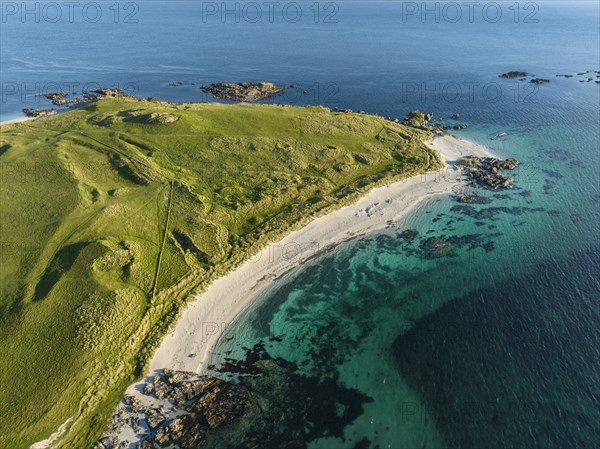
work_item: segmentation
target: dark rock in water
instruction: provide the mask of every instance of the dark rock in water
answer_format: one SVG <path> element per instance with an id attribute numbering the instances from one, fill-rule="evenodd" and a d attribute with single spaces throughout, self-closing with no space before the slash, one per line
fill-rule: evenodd
<path id="1" fill-rule="evenodd" d="M 269 82 L 260 82 L 258 83 L 246 82 L 240 83 L 214 83 L 208 86 L 202 87 L 203 92 L 211 95 L 216 98 L 233 101 L 254 102 L 263 100 L 277 94 L 282 93 L 285 89 Z"/>
<path id="2" fill-rule="evenodd" d="M 467 179 L 471 181 L 471 185 L 484 185 L 495 190 L 501 188 L 508 189 L 512 189 L 513 178 L 504 176 L 499 172 L 502 170 L 514 170 L 519 164 L 517 160 L 511 158 L 504 160 L 489 157 L 485 158 L 469 157 L 462 160 L 459 164 L 463 167 L 463 171 Z"/>
<path id="3" fill-rule="evenodd" d="M 69 104 L 71 101 L 65 99 L 70 95 L 66 92 L 55 92 L 57 93 L 52 93 L 42 94 L 42 96 L 48 100 L 54 105 L 60 106 Z"/>
<path id="4" fill-rule="evenodd" d="M 460 114 L 456 113 L 455 113 L 450 117 L 453 119 L 458 119 L 460 118 Z"/>
<path id="5" fill-rule="evenodd" d="M 445 125 L 441 123 L 437 123 L 430 126 L 429 125 L 429 130 L 437 136 L 442 136 L 446 134 L 448 129 L 449 128 Z"/>
<path id="6" fill-rule="evenodd" d="M 465 124 L 461 124 L 459 125 L 454 125 L 453 128 L 455 130 L 462 130 L 467 128 L 469 126 Z"/>
<path id="7" fill-rule="evenodd" d="M 169 83 L 169 86 L 172 87 L 189 86 L 193 86 L 198 85 L 196 84 L 198 83 L 194 82 L 174 81 Z"/>
<path id="8" fill-rule="evenodd" d="M 528 72 L 516 71 L 509 71 L 511 72 L 504 73 L 500 75 L 498 77 L 510 79 L 518 78 L 522 78 L 528 76 Z"/>
<path id="9" fill-rule="evenodd" d="M 403 231 L 399 234 L 401 238 L 408 242 L 412 242 L 419 234 L 419 232 L 415 230 L 411 229 L 408 229 Z"/>
<path id="10" fill-rule="evenodd" d="M 25 108 L 21 110 L 26 116 L 35 118 L 44 117 L 52 115 L 55 115 L 58 111 L 58 110 L 54 108 L 50 109 L 35 109 Z"/>
<path id="11" fill-rule="evenodd" d="M 420 247 L 426 257 L 433 258 L 437 258 L 446 256 L 451 255 L 456 247 L 455 244 L 443 238 L 439 237 L 431 237 L 423 241 L 422 240 Z"/>
<path id="12" fill-rule="evenodd" d="M 90 93 L 84 94 L 84 101 L 86 98 L 90 100 L 95 101 L 102 99 L 111 98 L 125 97 L 130 98 L 136 98 L 129 94 L 125 93 L 124 88 L 101 88 L 95 90 Z"/>
<path id="13" fill-rule="evenodd" d="M 474 195 L 462 195 L 458 197 L 458 202 L 462 203 L 473 204 L 487 204 L 491 201 L 489 199 Z"/>
<path id="14" fill-rule="evenodd" d="M 551 82 L 549 81 L 551 80 L 539 78 L 533 78 L 535 79 L 531 79 L 530 82 L 531 83 L 539 85 L 540 85 Z"/>

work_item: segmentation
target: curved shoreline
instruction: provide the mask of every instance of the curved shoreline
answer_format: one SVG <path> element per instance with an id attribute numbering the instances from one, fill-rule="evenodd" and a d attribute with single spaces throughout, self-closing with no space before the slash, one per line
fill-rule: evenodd
<path id="1" fill-rule="evenodd" d="M 329 251 L 345 242 L 384 228 L 407 216 L 424 201 L 438 195 L 451 194 L 454 188 L 460 185 L 459 172 L 456 167 L 456 161 L 467 155 L 484 156 L 494 156 L 487 148 L 449 134 L 426 143 L 431 147 L 439 151 L 446 164 L 446 169 L 438 172 L 420 175 L 385 186 L 373 189 L 356 203 L 310 221 L 301 229 L 292 233 L 280 241 L 269 245 L 253 258 L 223 277 L 218 279 L 192 301 L 183 312 L 173 330 L 166 335 L 155 353 L 150 365 L 150 372 L 166 368 L 177 370 L 205 373 L 212 357 L 211 352 L 224 335 L 235 336 L 235 331 L 231 326 L 276 280 L 320 254 Z"/>

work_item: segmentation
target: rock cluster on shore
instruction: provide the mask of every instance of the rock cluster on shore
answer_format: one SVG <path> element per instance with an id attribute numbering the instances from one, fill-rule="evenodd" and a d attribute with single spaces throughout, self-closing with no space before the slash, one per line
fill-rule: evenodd
<path id="1" fill-rule="evenodd" d="M 239 83 L 214 83 L 202 88 L 202 91 L 216 98 L 226 100 L 242 102 L 254 102 L 263 100 L 277 94 L 282 93 L 285 89 L 273 83 L 267 82 L 251 83 L 253 82 L 243 82 Z"/>
<path id="2" fill-rule="evenodd" d="M 49 109 L 39 109 L 23 108 L 22 111 L 27 117 L 32 117 L 36 118 L 50 116 L 50 115 L 54 115 L 59 111 L 55 108 Z"/>
<path id="3" fill-rule="evenodd" d="M 468 180 L 470 185 L 482 185 L 490 188 L 496 190 L 501 188 L 506 189 L 512 189 L 513 178 L 501 174 L 501 170 L 514 170 L 519 164 L 517 160 L 511 158 L 503 160 L 490 157 L 480 158 L 474 157 L 470 157 L 463 160 L 460 165 L 463 167 L 464 173 Z M 466 197 L 458 200 L 462 202 L 475 202 Z"/>
<path id="4" fill-rule="evenodd" d="M 100 88 L 92 91 L 82 90 L 82 96 L 78 96 L 70 100 L 68 98 L 70 93 L 64 92 L 58 92 L 43 94 L 41 95 L 56 106 L 77 105 L 107 98 L 128 97 L 133 98 L 133 96 L 124 92 L 124 89 L 120 88 L 104 88 Z M 74 92 L 75 95 L 78 92 Z"/>
<path id="5" fill-rule="evenodd" d="M 66 92 L 54 92 L 40 95 L 55 106 L 70 107 L 74 107 L 79 106 L 107 98 L 114 98 L 121 97 L 136 98 L 132 95 L 128 94 L 121 88 L 108 88 L 104 87 L 91 91 L 83 90 L 82 96 L 78 96 L 72 99 L 68 99 L 70 95 Z M 50 109 L 43 109 L 23 108 L 22 111 L 26 116 L 35 118 L 44 117 L 58 113 L 58 109 L 54 108 Z"/>
<path id="6" fill-rule="evenodd" d="M 417 128 L 429 130 L 428 125 L 430 121 L 434 118 L 432 113 L 424 113 L 418 110 L 416 110 L 411 112 L 403 119 L 402 123 L 405 125 Z"/>
<path id="7" fill-rule="evenodd" d="M 178 448 L 183 449 L 224 449 L 233 447 L 254 448 L 275 447 L 283 449 L 306 448 L 308 442 L 324 436 L 343 437 L 343 428 L 362 414 L 364 403 L 371 399 L 357 391 L 340 386 L 335 379 L 298 373 L 296 364 L 270 357 L 264 350 L 264 344 L 260 343 L 248 351 L 246 359 L 239 361 L 229 360 L 219 372 L 237 376 L 237 382 L 223 380 L 212 376 L 169 370 L 158 372 L 139 387 L 141 393 L 137 396 L 126 396 L 113 415 L 111 427 L 101 438 L 93 449 L 118 449 L 131 446 L 140 449 Z"/>
<path id="8" fill-rule="evenodd" d="M 117 431 L 128 426 L 135 432 L 145 437 L 137 444 L 139 448 L 153 449 L 175 445 L 184 449 L 196 449 L 207 438 L 207 434 L 240 417 L 245 411 L 250 399 L 248 389 L 211 376 L 199 376 L 194 373 L 165 370 L 147 381 L 144 387 L 144 394 L 159 400 L 152 405 L 132 396 L 126 396 L 113 418 L 112 429 L 96 444 L 95 449 L 117 449 L 123 442 Z"/>
<path id="9" fill-rule="evenodd" d="M 431 132 L 437 136 L 442 136 L 446 134 L 449 129 L 458 130 L 463 130 L 469 127 L 465 124 L 457 124 L 450 126 L 440 122 L 436 123 L 432 123 L 433 113 L 424 113 L 418 110 L 410 112 L 401 122 L 404 125 L 420 129 Z M 452 115 L 453 120 L 460 118 L 460 114 L 456 113 Z M 395 119 L 396 124 L 400 122 L 398 119 Z"/>

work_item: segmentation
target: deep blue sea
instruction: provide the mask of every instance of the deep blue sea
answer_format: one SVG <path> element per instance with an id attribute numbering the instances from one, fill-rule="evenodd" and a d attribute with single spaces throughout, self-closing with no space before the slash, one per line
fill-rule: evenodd
<path id="1" fill-rule="evenodd" d="M 592 448 L 600 445 L 600 264 L 600 73 L 600 4 L 596 2 L 491 2 L 458 3 L 373 1 L 283 2 L 271 7 L 261 2 L 142 1 L 90 5 L 83 2 L 72 13 L 63 5 L 60 20 L 50 6 L 22 16 L 21 3 L 2 2 L 1 42 L 2 120 L 19 117 L 23 107 L 47 107 L 39 93 L 119 86 L 137 95 L 175 101 L 210 101 L 199 88 L 210 82 L 267 81 L 298 86 L 267 102 L 337 106 L 399 118 L 417 107 L 450 124 L 465 123 L 470 127 L 456 134 L 485 145 L 503 157 L 516 157 L 521 163 L 513 191 L 484 192 L 490 203 L 465 206 L 448 197 L 433 199 L 393 228 L 344 245 L 309 262 L 278 281 L 237 323 L 233 338 L 217 347 L 218 358 L 244 358 L 247 347 L 263 342 L 270 355 L 294 362 L 310 375 L 329 376 L 371 398 L 360 416 L 345 427 L 343 437 L 323 437 L 311 442 L 310 448 Z M 421 243 L 432 236 L 453 243 L 453 252 L 434 258 Z M 518 69 L 551 82 L 538 86 L 525 81 L 498 78 L 499 73 Z M 399 235 L 408 228 L 419 232 L 412 242 Z M 462 115 L 458 121 L 449 119 L 454 112 Z"/>

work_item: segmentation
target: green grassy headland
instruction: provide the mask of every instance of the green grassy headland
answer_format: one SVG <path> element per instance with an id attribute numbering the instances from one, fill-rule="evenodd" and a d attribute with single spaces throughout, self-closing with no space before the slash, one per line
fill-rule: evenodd
<path id="1" fill-rule="evenodd" d="M 308 218 L 324 214 L 356 200 L 374 186 L 441 168 L 441 157 L 422 143 L 430 134 L 366 114 L 334 113 L 320 107 L 287 107 L 267 105 L 173 104 L 123 98 L 104 100 L 58 116 L 0 127 L 0 227 L 1 251 L 0 278 L 0 449 L 20 449 L 47 437 L 72 415 L 75 421 L 60 444 L 61 448 L 88 448 L 105 429 L 110 415 L 128 385 L 142 375 L 152 354 L 188 299 L 212 281 L 241 264 L 265 245 L 304 225 Z"/>

